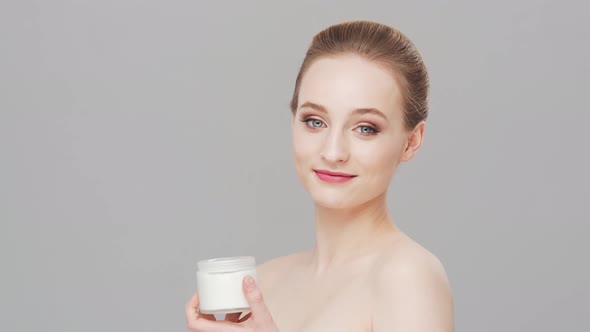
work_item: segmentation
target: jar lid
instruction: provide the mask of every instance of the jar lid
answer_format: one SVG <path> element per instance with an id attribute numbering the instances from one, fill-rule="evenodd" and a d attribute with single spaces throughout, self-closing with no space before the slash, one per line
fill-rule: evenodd
<path id="1" fill-rule="evenodd" d="M 241 256 L 237 257 L 227 257 L 204 260 L 198 262 L 198 267 L 199 271 L 211 273 L 216 273 L 231 272 L 255 268 L 255 258 L 252 256 Z"/>

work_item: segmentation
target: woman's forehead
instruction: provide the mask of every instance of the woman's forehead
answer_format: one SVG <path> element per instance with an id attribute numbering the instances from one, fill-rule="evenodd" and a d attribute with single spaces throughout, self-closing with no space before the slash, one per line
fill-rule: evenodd
<path id="1" fill-rule="evenodd" d="M 299 97 L 300 105 L 306 102 L 310 102 L 324 105 L 327 109 L 370 108 L 375 108 L 393 116 L 399 106 L 401 94 L 393 75 L 381 66 L 358 57 L 338 57 L 336 58 L 322 58 L 315 61 L 308 69 L 302 79 Z"/>

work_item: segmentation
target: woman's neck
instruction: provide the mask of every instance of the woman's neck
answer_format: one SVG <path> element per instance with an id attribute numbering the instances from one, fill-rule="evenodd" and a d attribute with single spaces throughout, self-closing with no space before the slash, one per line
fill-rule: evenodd
<path id="1" fill-rule="evenodd" d="M 368 253 L 375 248 L 384 240 L 399 232 L 388 212 L 384 195 L 361 206 L 351 209 L 331 209 L 316 205 L 315 211 L 316 231 L 316 246 L 312 249 L 309 263 L 313 273 L 317 276 L 321 275 L 326 271 L 351 261 Z"/>

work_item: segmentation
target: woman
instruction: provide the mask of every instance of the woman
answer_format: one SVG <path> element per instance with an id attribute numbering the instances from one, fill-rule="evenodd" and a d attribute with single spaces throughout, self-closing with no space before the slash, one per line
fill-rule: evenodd
<path id="1" fill-rule="evenodd" d="M 216 321 L 213 316 L 198 313 L 198 293 L 186 305 L 187 325 L 191 331 L 427 331 L 454 331 L 453 299 L 445 271 L 438 259 L 402 232 L 395 224 L 387 209 L 386 197 L 388 186 L 400 162 L 409 161 L 418 151 L 423 141 L 425 124 L 428 113 L 428 72 L 414 44 L 402 33 L 386 25 L 368 21 L 352 21 L 331 26 L 314 36 L 297 78 L 291 103 L 292 119 L 292 135 L 297 175 L 312 198 L 315 206 L 316 244 L 311 250 L 273 259 L 257 267 L 258 285 L 254 283 L 249 288 L 249 278 L 244 279 L 244 293 L 251 306 L 251 313 L 241 318 L 239 314 L 228 314 L 223 321 Z"/>

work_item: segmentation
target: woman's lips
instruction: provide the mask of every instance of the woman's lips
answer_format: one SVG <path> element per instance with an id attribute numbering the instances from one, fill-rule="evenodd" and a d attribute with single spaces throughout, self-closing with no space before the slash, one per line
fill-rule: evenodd
<path id="1" fill-rule="evenodd" d="M 343 176 L 331 175 L 314 170 L 314 172 L 319 179 L 325 182 L 332 183 L 342 183 L 347 182 L 357 176 Z"/>

